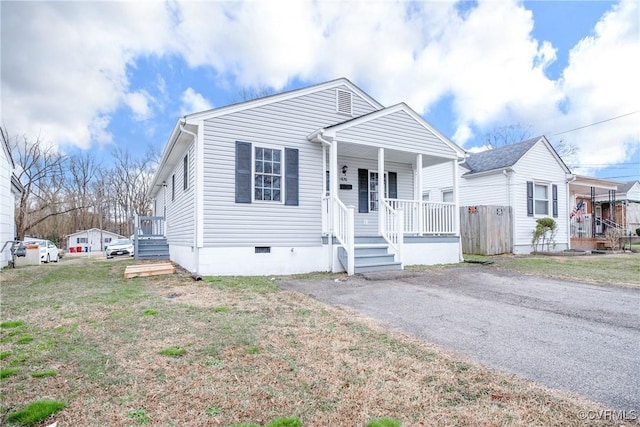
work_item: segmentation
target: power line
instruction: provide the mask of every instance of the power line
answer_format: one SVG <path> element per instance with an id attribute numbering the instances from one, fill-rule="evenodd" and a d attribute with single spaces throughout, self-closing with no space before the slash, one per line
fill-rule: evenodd
<path id="1" fill-rule="evenodd" d="M 634 111 L 629 113 L 628 113 L 618 116 L 600 121 L 572 129 L 565 131 L 553 134 L 548 137 L 551 137 L 556 136 L 564 134 L 589 127 L 593 126 L 618 119 L 631 115 L 639 113 L 640 111 Z"/>

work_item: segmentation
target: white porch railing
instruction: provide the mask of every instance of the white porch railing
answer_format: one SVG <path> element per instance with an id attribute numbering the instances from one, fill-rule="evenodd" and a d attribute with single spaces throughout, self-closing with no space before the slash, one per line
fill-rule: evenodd
<path id="1" fill-rule="evenodd" d="M 386 199 L 390 207 L 396 210 L 402 210 L 404 213 L 404 232 L 408 234 L 428 235 L 445 234 L 455 234 L 455 203 L 418 201 L 397 199 Z"/>
<path id="2" fill-rule="evenodd" d="M 354 208 L 345 206 L 337 197 L 332 197 L 333 205 L 333 234 L 340 243 L 341 243 L 347 254 L 347 272 L 349 275 L 353 275 L 355 271 L 355 252 L 354 248 L 355 240 L 355 233 L 354 229 L 355 225 L 354 216 Z"/>
<path id="3" fill-rule="evenodd" d="M 402 252 L 404 240 L 404 234 L 405 224 L 404 219 L 405 217 L 404 213 L 401 209 L 397 210 L 390 205 L 386 199 L 381 202 L 383 226 L 382 227 L 382 236 L 390 245 L 394 249 L 396 262 L 402 262 Z"/>

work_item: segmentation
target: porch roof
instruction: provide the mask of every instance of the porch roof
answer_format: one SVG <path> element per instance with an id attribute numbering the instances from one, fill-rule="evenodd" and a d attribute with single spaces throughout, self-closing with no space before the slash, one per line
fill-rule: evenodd
<path id="1" fill-rule="evenodd" d="M 440 163 L 444 161 L 456 159 L 460 160 L 464 158 L 465 151 L 447 138 L 429 124 L 419 115 L 404 103 L 396 105 L 319 129 L 307 136 L 310 141 L 329 144 L 337 139 L 340 155 L 372 158 L 376 158 L 378 148 L 385 148 L 385 158 L 390 161 L 406 162 L 413 162 L 417 154 L 422 154 L 424 166 Z"/>
<path id="2" fill-rule="evenodd" d="M 596 189 L 597 194 L 601 194 L 604 190 L 617 190 L 620 183 L 615 181 L 608 180 L 585 176 L 575 175 L 575 179 L 569 182 L 569 187 L 571 192 L 577 195 L 590 196 L 592 188 Z"/>

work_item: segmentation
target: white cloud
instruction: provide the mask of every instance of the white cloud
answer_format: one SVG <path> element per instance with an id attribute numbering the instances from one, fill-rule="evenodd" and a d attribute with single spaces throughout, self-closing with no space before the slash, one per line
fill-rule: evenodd
<path id="1" fill-rule="evenodd" d="M 2 5 L 2 119 L 11 130 L 47 133 L 49 138 L 86 147 L 94 143 L 110 143 L 109 124 L 115 110 L 128 105 L 135 120 L 150 120 L 155 112 L 179 110 L 182 115 L 211 108 L 210 101 L 190 87 L 174 100 L 163 76 L 158 74 L 151 85 L 154 95 L 131 85 L 137 57 L 153 55 L 171 60 L 181 56 L 191 68 L 204 68 L 214 81 L 201 82 L 219 87 L 270 88 L 279 90 L 296 78 L 314 83 L 345 75 L 387 106 L 402 101 L 424 114 L 445 96 L 451 98 L 456 131 L 453 137 L 461 145 L 497 126 L 518 123 L 532 126 L 532 133 L 554 133 L 640 109 L 638 81 L 640 70 L 638 48 L 638 1 L 623 0 L 601 19 L 593 33 L 574 47 L 561 80 L 553 80 L 545 75 L 545 68 L 557 59 L 552 42 L 533 38 L 534 17 L 522 2 L 481 0 L 475 5 L 464 4 L 464 12 L 453 2 L 265 1 L 253 2 L 115 2 L 93 3 L 71 2 L 11 2 Z M 638 114 L 603 125 L 560 136 L 581 146 L 580 163 L 621 162 L 640 142 Z"/>
<path id="2" fill-rule="evenodd" d="M 94 143 L 102 144 L 111 139 L 108 134 L 109 114 L 126 102 L 133 106 L 135 114 L 145 113 L 137 95 L 129 96 L 129 83 L 126 71 L 138 55 L 160 54 L 170 50 L 173 42 L 167 30 L 170 21 L 162 4 L 147 2 L 122 3 L 108 2 L 97 3 L 73 2 L 7 2 L 2 4 L 2 120 L 13 132 L 31 134 L 40 132 L 56 144 L 70 143 L 85 148 Z"/>
<path id="3" fill-rule="evenodd" d="M 204 96 L 199 93 L 195 92 L 192 88 L 187 88 L 182 94 L 181 99 L 180 116 L 183 116 L 189 114 L 208 110 L 213 108 L 213 106 Z"/>
<path id="4" fill-rule="evenodd" d="M 584 38 L 570 52 L 569 64 L 565 70 L 560 85 L 570 104 L 569 112 L 560 121 L 558 131 L 566 130 L 612 118 L 640 110 L 640 51 L 638 40 L 640 32 L 639 5 L 637 1 L 629 0 L 622 2 L 604 15 L 595 28 L 594 35 Z M 579 163 L 586 165 L 598 165 L 623 162 L 632 153 L 640 148 L 640 114 L 633 114 L 626 117 L 558 136 L 575 143 L 580 147 Z"/>
<path id="5" fill-rule="evenodd" d="M 137 121 L 143 121 L 148 119 L 152 117 L 152 110 L 149 102 L 154 98 L 146 91 L 145 90 L 129 93 L 125 95 L 125 102 L 133 112 L 134 120 Z"/>

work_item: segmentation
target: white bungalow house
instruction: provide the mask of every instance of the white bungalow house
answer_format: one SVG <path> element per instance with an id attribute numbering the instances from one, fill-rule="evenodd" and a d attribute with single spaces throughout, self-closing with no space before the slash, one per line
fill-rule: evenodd
<path id="1" fill-rule="evenodd" d="M 14 174 L 15 166 L 7 140 L 3 136 L 1 144 L 2 148 L 0 151 L 0 248 L 2 251 L 0 254 L 0 268 L 6 267 L 12 258 L 11 253 L 12 244 L 6 243 L 14 240 L 16 236 L 15 216 L 16 198 L 20 197 L 24 190 L 22 185 Z"/>
<path id="2" fill-rule="evenodd" d="M 511 207 L 511 252 L 518 254 L 526 254 L 532 252 L 532 238 L 537 218 L 551 217 L 556 221 L 557 229 L 555 250 L 560 251 L 570 248 L 569 223 L 570 205 L 568 183 L 573 176 L 544 135 L 528 140 L 477 153 L 470 153 L 459 168 L 459 204 L 464 207 L 487 206 L 498 206 Z M 425 168 L 423 179 L 423 199 L 431 201 L 452 200 L 455 196 L 455 183 L 450 178 L 452 164 L 442 164 Z"/>
<path id="3" fill-rule="evenodd" d="M 125 239 L 126 237 L 119 234 L 96 228 L 90 228 L 92 229 L 77 231 L 66 236 L 68 252 L 100 252 L 104 251 L 106 246 L 113 241 L 120 239 Z"/>
<path id="4" fill-rule="evenodd" d="M 456 183 L 458 163 L 465 153 L 403 103 L 386 108 L 345 78 L 321 84 L 185 116 L 177 122 L 165 148 L 149 194 L 154 201 L 154 217 L 145 221 L 166 220 L 166 227 L 152 227 L 166 235 L 171 259 L 190 271 L 202 275 L 252 275 L 287 274 L 317 271 L 346 271 L 350 273 L 401 268 L 409 264 L 455 263 L 460 260 L 457 202 L 422 202 L 421 195 L 423 166 L 449 164 L 449 177 Z"/>

